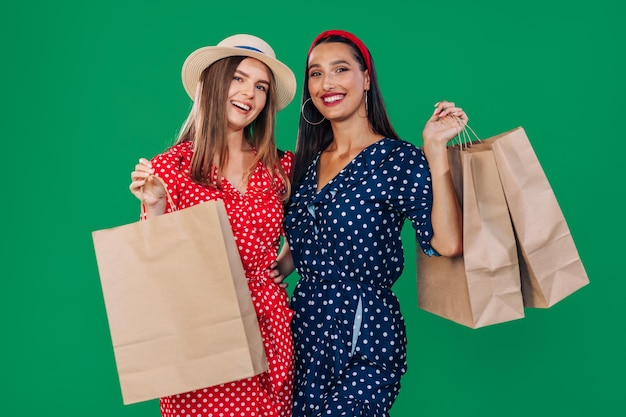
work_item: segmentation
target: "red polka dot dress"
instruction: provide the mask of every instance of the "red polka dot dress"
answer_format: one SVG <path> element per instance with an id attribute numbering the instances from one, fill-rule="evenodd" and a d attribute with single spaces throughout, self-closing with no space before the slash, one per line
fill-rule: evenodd
<path id="1" fill-rule="evenodd" d="M 293 346 L 290 329 L 293 312 L 289 307 L 287 292 L 270 279 L 270 264 L 276 259 L 283 222 L 283 206 L 277 193 L 285 187 L 276 176 L 273 182 L 268 171 L 259 163 L 252 175 L 243 194 L 223 178 L 221 189 L 201 186 L 191 181 L 190 168 L 192 153 L 191 142 L 186 142 L 172 147 L 166 152 L 153 158 L 152 163 L 156 175 L 164 180 L 177 208 L 181 209 L 210 200 L 223 200 L 234 234 L 242 261 L 258 319 L 269 365 L 268 371 L 250 378 L 181 394 L 160 398 L 160 405 L 162 417 L 228 417 L 232 416 L 263 417 L 291 417 L 292 408 L 293 368 Z M 289 174 L 293 160 L 293 153 L 287 151 L 281 159 L 281 167 Z M 168 204 L 167 212 L 172 211 Z"/>

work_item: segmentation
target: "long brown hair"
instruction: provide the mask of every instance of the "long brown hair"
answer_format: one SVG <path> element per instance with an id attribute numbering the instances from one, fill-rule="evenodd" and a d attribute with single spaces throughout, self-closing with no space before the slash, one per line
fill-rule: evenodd
<path id="1" fill-rule="evenodd" d="M 248 57 L 244 56 L 231 56 L 217 61 L 202 71 L 196 92 L 194 103 L 177 139 L 175 145 L 185 142 L 193 142 L 193 153 L 190 170 L 191 179 L 198 184 L 220 188 L 223 168 L 228 163 L 228 147 L 226 138 L 227 122 L 226 104 L 231 83 L 236 70 L 240 63 Z M 276 176 L 280 179 L 286 190 L 281 199 L 285 200 L 289 197 L 290 185 L 288 177 L 282 168 L 274 136 L 274 125 L 276 114 L 275 83 L 271 71 L 267 69 L 272 78 L 267 101 L 265 106 L 254 121 L 244 129 L 244 139 L 256 149 L 256 157 L 247 174 L 248 179 L 260 161 L 269 172 L 274 186 Z M 217 167 L 217 179 L 214 183 L 213 169 L 215 156 L 219 156 Z"/>

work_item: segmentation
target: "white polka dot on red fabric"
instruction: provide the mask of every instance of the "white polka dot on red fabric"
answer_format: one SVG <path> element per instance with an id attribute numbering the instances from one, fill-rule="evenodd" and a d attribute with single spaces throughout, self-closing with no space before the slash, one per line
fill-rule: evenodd
<path id="1" fill-rule="evenodd" d="M 274 185 L 260 162 L 250 178 L 245 193 L 241 193 L 224 179 L 221 188 L 204 187 L 192 182 L 189 173 L 192 151 L 189 142 L 171 147 L 166 153 L 153 157 L 152 162 L 156 175 L 165 180 L 174 203 L 179 210 L 210 200 L 223 200 L 240 254 L 257 314 L 269 365 L 268 371 L 254 377 L 182 394 L 160 398 L 160 406 L 162 417 L 290 417 L 292 412 L 293 368 L 293 344 L 289 325 L 294 312 L 289 309 L 286 291 L 274 283 L 269 275 L 269 266 L 276 258 L 282 232 L 283 216 L 283 207 L 278 195 L 283 189 L 279 178 L 274 178 Z M 287 151 L 281 160 L 282 167 L 288 175 L 293 161 L 293 154 Z M 168 213 L 172 209 L 168 204 Z"/>

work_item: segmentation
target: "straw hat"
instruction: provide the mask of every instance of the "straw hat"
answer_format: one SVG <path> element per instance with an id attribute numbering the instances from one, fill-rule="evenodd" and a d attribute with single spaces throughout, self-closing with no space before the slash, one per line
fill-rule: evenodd
<path id="1" fill-rule="evenodd" d="M 202 71 L 219 59 L 232 56 L 246 56 L 255 58 L 264 63 L 270 68 L 276 81 L 277 107 L 278 111 L 284 108 L 294 99 L 296 84 L 296 77 L 289 67 L 277 60 L 273 49 L 263 40 L 255 36 L 244 34 L 236 34 L 223 40 L 215 46 L 208 46 L 197 49 L 186 58 L 182 68 L 182 81 L 187 94 L 194 100 L 196 89 Z"/>

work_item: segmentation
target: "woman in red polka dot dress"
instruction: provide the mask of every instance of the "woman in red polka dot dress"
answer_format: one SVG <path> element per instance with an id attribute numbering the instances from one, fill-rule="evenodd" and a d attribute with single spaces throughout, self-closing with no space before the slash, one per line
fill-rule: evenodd
<path id="1" fill-rule="evenodd" d="M 276 259 L 283 222 L 283 203 L 289 194 L 289 178 L 293 157 L 291 152 L 282 153 L 277 150 L 273 135 L 275 114 L 293 99 L 295 92 L 295 77 L 289 68 L 276 59 L 272 48 L 261 39 L 248 35 L 234 35 L 213 46 L 198 49 L 189 56 L 183 66 L 183 83 L 194 104 L 177 140 L 171 148 L 149 161 L 141 158 L 132 174 L 131 191 L 142 201 L 146 218 L 172 211 L 166 199 L 165 189 L 154 175 L 163 180 L 176 208 L 181 209 L 210 200 L 223 200 L 227 211 L 242 261 L 258 318 L 270 370 L 254 377 L 162 398 L 160 404 L 162 417 L 207 417 L 212 416 L 289 417 L 292 409 L 293 369 L 293 347 L 290 329 L 292 314 L 285 289 L 274 283 L 275 274 L 270 267 Z"/>

